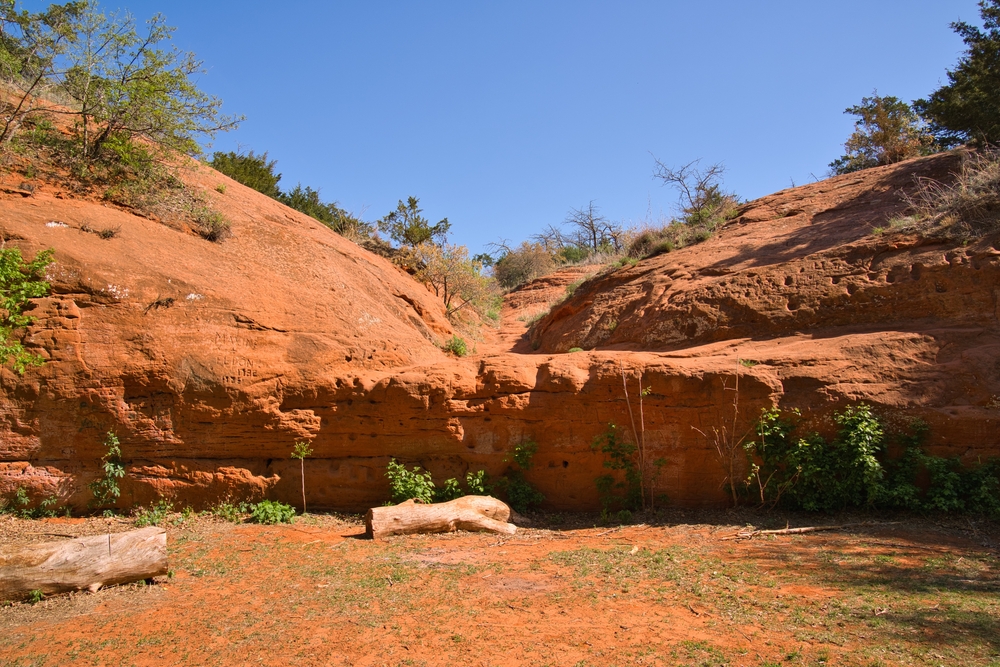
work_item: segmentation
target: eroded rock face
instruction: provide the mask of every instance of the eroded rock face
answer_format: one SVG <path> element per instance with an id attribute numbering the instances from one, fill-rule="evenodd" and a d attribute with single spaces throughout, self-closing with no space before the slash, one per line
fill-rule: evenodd
<path id="1" fill-rule="evenodd" d="M 172 227 L 94 203 L 63 199 L 49 187 L 30 197 L 1 195 L 0 226 L 6 238 L 29 252 L 55 247 L 51 297 L 39 300 L 27 342 L 49 361 L 21 378 L 5 369 L 0 376 L 0 495 L 24 486 L 36 496 L 55 493 L 80 508 L 91 498 L 86 485 L 97 476 L 106 432 L 117 432 L 129 470 L 121 504 L 146 503 L 161 495 L 198 507 L 225 500 L 275 498 L 294 503 L 299 496 L 299 463 L 288 458 L 295 440 L 310 439 L 315 454 L 305 462 L 309 507 L 363 510 L 388 498 L 384 469 L 390 457 L 426 466 L 439 480 L 480 468 L 499 475 L 511 446 L 529 438 L 540 445 L 530 477 L 555 509 L 587 509 L 598 505 L 594 479 L 605 471 L 591 444 L 610 422 L 632 432 L 621 376 L 626 375 L 636 425 L 653 457 L 667 460 L 657 487 L 676 504 L 724 502 L 723 474 L 708 433 L 732 422 L 736 378 L 739 373 L 738 432 L 744 434 L 761 408 L 776 402 L 801 409 L 816 429 L 831 430 L 830 414 L 854 401 L 869 401 L 894 424 L 919 416 L 929 422 L 935 449 L 971 460 L 1000 455 L 1000 250 L 1000 238 L 965 245 L 869 231 L 902 208 L 896 191 L 920 175 L 947 173 L 958 158 L 943 156 L 855 174 L 778 193 L 745 206 L 740 219 L 703 244 L 601 275 L 582 286 L 525 336 L 529 319 L 565 294 L 565 286 L 597 268 L 577 268 L 546 278 L 508 297 L 502 328 L 464 360 L 444 355 L 435 344 L 453 334 L 439 302 L 406 274 L 310 220 L 203 167 L 188 176 L 233 222 L 234 237 L 216 245 Z M 121 228 L 111 240 L 80 230 Z M 648 393 L 639 413 L 639 376 Z"/>

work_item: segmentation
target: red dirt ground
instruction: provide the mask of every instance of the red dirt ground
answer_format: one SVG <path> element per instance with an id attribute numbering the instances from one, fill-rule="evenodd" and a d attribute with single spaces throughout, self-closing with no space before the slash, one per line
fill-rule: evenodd
<path id="1" fill-rule="evenodd" d="M 958 530 L 921 519 L 866 525 L 845 531 L 731 541 L 744 520 L 765 520 L 759 515 L 718 512 L 621 527 L 587 527 L 588 517 L 541 516 L 546 528 L 522 529 L 513 537 L 469 533 L 400 537 L 378 542 L 358 539 L 364 528 L 355 520 L 312 515 L 289 526 L 236 525 L 199 517 L 168 528 L 172 574 L 150 586 L 129 586 L 53 598 L 36 605 L 18 604 L 0 610 L 0 666 L 87 664 L 108 665 L 552 665 L 997 664 L 1000 659 L 1000 568 L 995 550 L 997 531 L 972 522 Z M 38 540 L 42 532 L 105 531 L 105 521 L 52 525 L 2 517 L 0 535 Z"/>

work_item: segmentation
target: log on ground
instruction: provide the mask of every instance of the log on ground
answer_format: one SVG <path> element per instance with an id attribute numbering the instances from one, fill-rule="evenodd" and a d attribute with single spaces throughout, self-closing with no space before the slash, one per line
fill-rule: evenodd
<path id="1" fill-rule="evenodd" d="M 483 531 L 514 535 L 517 526 L 507 522 L 512 514 L 510 508 L 500 500 L 486 496 L 465 496 L 448 502 L 431 504 L 419 504 L 410 499 L 396 506 L 378 507 L 369 510 L 366 517 L 366 531 L 369 538 L 378 539 L 389 535 L 450 532 L 458 530 Z"/>
<path id="2" fill-rule="evenodd" d="M 97 535 L 0 549 L 0 600 L 14 600 L 25 599 L 34 591 L 50 594 L 88 589 L 94 591 L 104 586 L 134 582 L 166 574 L 168 570 L 165 529 L 148 526 L 142 529 L 119 533 Z"/>

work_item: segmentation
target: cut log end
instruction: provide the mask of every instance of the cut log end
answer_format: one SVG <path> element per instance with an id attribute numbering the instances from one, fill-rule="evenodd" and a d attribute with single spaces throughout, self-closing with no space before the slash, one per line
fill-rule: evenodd
<path id="1" fill-rule="evenodd" d="M 515 534 L 516 526 L 508 522 L 511 516 L 511 509 L 500 500 L 486 496 L 465 496 L 445 503 L 418 504 L 411 500 L 392 506 L 371 508 L 366 515 L 366 535 L 372 539 L 378 539 L 392 535 L 451 532 L 458 530 L 483 531 L 504 534 Z"/>

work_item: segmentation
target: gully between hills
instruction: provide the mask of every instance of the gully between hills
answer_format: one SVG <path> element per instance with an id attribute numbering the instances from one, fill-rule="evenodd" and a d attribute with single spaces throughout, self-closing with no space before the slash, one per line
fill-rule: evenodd
<path id="1" fill-rule="evenodd" d="M 733 421 L 735 377 L 739 374 L 738 431 L 745 432 L 765 405 L 799 409 L 815 429 L 830 432 L 832 413 L 864 400 L 890 423 L 922 418 L 929 426 L 931 452 L 974 461 L 1000 455 L 1000 237 L 963 242 L 871 230 L 905 209 L 899 195 L 919 176 L 945 177 L 958 158 L 943 154 L 785 190 L 745 205 L 735 221 L 704 243 L 602 273 L 588 281 L 529 330 L 523 321 L 563 296 L 566 284 L 597 267 L 568 269 L 508 295 L 502 326 L 465 359 L 448 356 L 436 346 L 453 333 L 439 302 L 410 277 L 309 219 L 203 166 L 184 177 L 233 222 L 233 237 L 215 244 L 177 228 L 43 186 L 27 197 L 11 188 L 0 196 L 0 228 L 6 241 L 29 253 L 53 247 L 52 295 L 38 301 L 26 343 L 47 362 L 19 377 L 5 368 L 0 376 L 0 494 L 8 496 L 22 486 L 35 498 L 52 494 L 80 509 L 91 499 L 87 484 L 99 476 L 107 431 L 118 433 L 127 470 L 121 504 L 147 503 L 160 496 L 196 506 L 266 497 L 298 504 L 300 463 L 289 458 L 294 442 L 309 439 L 315 453 L 305 461 L 309 508 L 356 510 L 383 503 L 389 497 L 384 472 L 390 457 L 428 468 L 441 480 L 481 468 L 498 475 L 512 446 L 531 439 L 539 448 L 528 476 L 555 510 L 593 509 L 599 504 L 594 479 L 605 471 L 591 444 L 612 422 L 631 430 L 621 374 L 628 378 L 633 411 L 642 377 L 645 438 L 651 457 L 665 459 L 658 488 L 679 506 L 725 502 L 724 473 L 707 433 Z M 84 231 L 118 228 L 110 240 Z"/>

